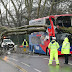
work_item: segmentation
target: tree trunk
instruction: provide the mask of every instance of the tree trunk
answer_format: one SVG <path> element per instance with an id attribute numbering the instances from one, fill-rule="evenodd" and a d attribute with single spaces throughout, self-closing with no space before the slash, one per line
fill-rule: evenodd
<path id="1" fill-rule="evenodd" d="M 45 9 L 45 5 L 47 0 L 45 0 L 42 11 L 41 10 L 40 17 L 44 16 L 43 15 L 43 13 Z"/>
<path id="2" fill-rule="evenodd" d="M 8 12 L 12 19 L 15 26 L 16 27 L 17 26 L 16 22 L 14 18 L 10 12 L 5 5 L 3 1 L 4 0 L 1 0 L 2 3 L 4 7 Z"/>
<path id="3" fill-rule="evenodd" d="M 39 14 L 41 2 L 43 0 L 39 0 L 39 2 L 37 10 L 37 19 L 39 16 Z"/>
<path id="4" fill-rule="evenodd" d="M 52 12 L 55 0 L 53 0 L 51 5 L 50 10 L 48 14 L 48 16 L 52 14 L 50 13 Z"/>

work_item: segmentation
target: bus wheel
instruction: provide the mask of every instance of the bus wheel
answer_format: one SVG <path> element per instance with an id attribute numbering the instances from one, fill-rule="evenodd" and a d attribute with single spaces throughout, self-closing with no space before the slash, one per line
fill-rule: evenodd
<path id="1" fill-rule="evenodd" d="M 49 50 L 50 49 L 46 48 L 46 55 L 49 56 Z"/>

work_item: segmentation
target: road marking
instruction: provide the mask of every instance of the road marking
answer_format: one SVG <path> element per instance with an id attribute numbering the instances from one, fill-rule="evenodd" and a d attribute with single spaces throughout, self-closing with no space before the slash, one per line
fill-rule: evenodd
<path id="1" fill-rule="evenodd" d="M 49 58 L 42 58 L 45 59 L 49 60 Z"/>
<path id="2" fill-rule="evenodd" d="M 17 60 L 13 58 L 11 58 L 15 61 L 19 61 Z"/>
<path id="3" fill-rule="evenodd" d="M 30 56 L 33 57 L 42 57 L 40 56 Z"/>
<path id="4" fill-rule="evenodd" d="M 33 57 L 47 57 L 45 56 L 30 56 Z"/>
<path id="5" fill-rule="evenodd" d="M 23 64 L 29 67 L 31 66 L 23 62 L 20 62 Z"/>
<path id="6" fill-rule="evenodd" d="M 19 61 L 13 58 L 8 57 L 10 58 L 7 59 L 11 59 L 15 61 Z"/>
<path id="7" fill-rule="evenodd" d="M 26 70 L 21 67 L 10 61 L 9 60 L 10 63 L 19 69 L 23 72 L 28 72 Z"/>
<path id="8" fill-rule="evenodd" d="M 70 65 L 72 65 L 71 63 L 67 63 Z"/>
<path id="9" fill-rule="evenodd" d="M 6 62 L 11 64 L 22 71 L 23 72 L 28 72 L 26 70 L 16 64 L 11 61 L 7 60 L 7 61 L 3 59 L 2 60 L 6 61 Z"/>
<path id="10" fill-rule="evenodd" d="M 43 72 L 35 68 L 33 69 L 36 70 L 38 72 Z"/>
<path id="11" fill-rule="evenodd" d="M 44 59 L 51 60 L 48 58 L 42 58 Z M 53 61 L 55 61 L 54 59 Z"/>

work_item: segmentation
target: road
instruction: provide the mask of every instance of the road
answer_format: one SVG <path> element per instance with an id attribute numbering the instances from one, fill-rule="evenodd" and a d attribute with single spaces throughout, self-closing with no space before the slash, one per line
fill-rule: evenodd
<path id="1" fill-rule="evenodd" d="M 23 72 L 21 71 L 16 67 L 8 63 L 7 62 L 0 59 L 0 72 Z"/>
<path id="2" fill-rule="evenodd" d="M 1 59 L 3 59 L 0 63 L 4 62 L 2 61 L 6 62 L 5 68 L 6 66 L 8 68 L 7 66 L 8 64 L 10 68 L 9 69 L 11 69 L 11 71 L 8 72 L 72 72 L 72 56 L 69 57 L 69 64 L 67 65 L 64 64 L 64 57 L 59 57 L 60 65 L 56 65 L 55 62 L 56 61 L 53 61 L 53 65 L 48 65 L 49 57 L 49 56 L 34 54 L 35 55 L 22 54 L 18 54 L 12 53 L 11 55 L 3 56 L 3 58 Z M 15 71 L 12 71 L 12 70 L 13 67 Z M 7 72 L 9 71 L 4 71 Z"/>

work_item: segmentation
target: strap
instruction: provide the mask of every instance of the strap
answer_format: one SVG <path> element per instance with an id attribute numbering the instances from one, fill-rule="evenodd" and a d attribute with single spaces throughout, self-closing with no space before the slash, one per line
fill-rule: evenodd
<path id="1" fill-rule="evenodd" d="M 66 45 L 64 45 L 62 46 L 66 47 L 69 43 L 65 42 Z"/>
<path id="2" fill-rule="evenodd" d="M 69 48 L 61 48 L 64 49 L 71 49 Z"/>

